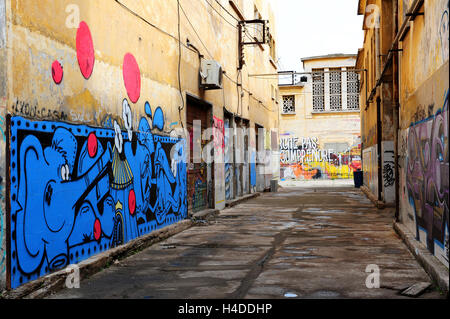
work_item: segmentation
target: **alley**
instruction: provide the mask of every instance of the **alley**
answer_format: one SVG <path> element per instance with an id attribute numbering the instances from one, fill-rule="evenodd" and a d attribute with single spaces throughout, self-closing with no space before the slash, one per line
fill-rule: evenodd
<path id="1" fill-rule="evenodd" d="M 265 193 L 261 196 L 221 212 L 219 216 L 208 223 L 202 223 L 121 261 L 83 281 L 79 289 L 67 289 L 55 294 L 49 298 L 98 298 L 169 299 L 264 298 L 276 299 L 292 297 L 307 298 L 408 298 L 400 295 L 400 291 L 418 282 L 431 281 L 392 228 L 393 212 L 389 209 L 377 210 L 359 189 L 347 187 L 334 188 L 283 188 L 277 193 Z M 380 288 L 368 289 L 366 283 L 368 265 L 378 265 L 380 272 Z M 431 288 L 419 298 L 440 298 L 439 290 Z"/>

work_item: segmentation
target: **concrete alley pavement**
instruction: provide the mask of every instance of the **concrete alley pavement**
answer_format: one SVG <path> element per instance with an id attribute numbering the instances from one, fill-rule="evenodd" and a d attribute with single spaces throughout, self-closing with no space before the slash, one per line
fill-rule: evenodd
<path id="1" fill-rule="evenodd" d="M 149 299 L 160 298 L 181 299 L 266 298 L 271 299 L 291 297 L 310 298 L 408 298 L 400 295 L 400 291 L 418 282 L 431 282 L 429 277 L 393 230 L 393 211 L 376 209 L 360 190 L 350 187 L 328 188 L 296 188 L 283 188 L 277 193 L 268 193 L 224 211 L 212 221 L 193 227 L 121 261 L 83 281 L 79 289 L 67 289 L 53 295 L 48 298 L 118 298 Z M 366 288 L 366 266 L 376 264 L 380 270 L 380 288 L 370 289 Z M 434 287 L 422 294 L 419 298 L 444 298 Z"/>

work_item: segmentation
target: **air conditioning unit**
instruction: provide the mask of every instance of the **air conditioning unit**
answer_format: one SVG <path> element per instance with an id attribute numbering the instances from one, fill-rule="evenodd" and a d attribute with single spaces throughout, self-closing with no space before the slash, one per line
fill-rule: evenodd
<path id="1" fill-rule="evenodd" d="M 222 89 L 223 71 L 221 65 L 217 62 L 213 60 L 208 60 L 202 59 L 201 63 L 200 76 L 200 88 L 206 90 Z"/>

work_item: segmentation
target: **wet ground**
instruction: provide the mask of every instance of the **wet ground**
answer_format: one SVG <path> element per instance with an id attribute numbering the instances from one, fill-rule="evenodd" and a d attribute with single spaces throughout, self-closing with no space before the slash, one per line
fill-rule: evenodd
<path id="1" fill-rule="evenodd" d="M 329 188 L 324 187 L 310 188 L 281 188 L 279 193 L 268 193 L 224 211 L 212 221 L 189 229 L 115 264 L 90 278 L 82 281 L 80 289 L 63 290 L 50 298 L 124 298 L 143 299 L 166 298 L 174 299 L 259 298 L 409 298 L 401 295 L 401 291 L 418 282 L 431 281 L 427 275 L 392 228 L 393 210 L 377 210 L 361 191 L 352 187 Z M 380 272 L 380 288 L 367 289 L 366 278 L 373 273 L 365 272 L 368 265 L 377 265 Z M 432 287 L 418 298 L 444 298 Z"/>

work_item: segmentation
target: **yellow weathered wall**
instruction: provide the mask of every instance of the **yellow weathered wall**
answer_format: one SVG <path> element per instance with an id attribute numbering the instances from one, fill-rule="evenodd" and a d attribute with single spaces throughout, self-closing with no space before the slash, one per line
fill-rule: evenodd
<path id="1" fill-rule="evenodd" d="M 69 114 L 69 121 L 98 125 L 105 114 L 121 114 L 121 102 L 126 93 L 122 80 L 121 69 L 124 53 L 131 52 L 139 63 L 142 77 L 142 100 L 147 99 L 154 105 L 161 105 L 169 118 L 179 121 L 176 105 L 180 105 L 177 78 L 178 48 L 177 41 L 131 14 L 114 1 L 107 5 L 100 1 L 76 1 L 80 8 L 80 18 L 89 25 L 94 41 L 96 56 L 95 70 L 89 81 L 85 81 L 78 69 L 75 52 L 76 29 L 70 29 L 65 26 L 66 19 L 65 8 L 74 1 L 45 2 L 11 1 L 12 17 L 11 31 L 14 35 L 11 40 L 12 72 L 10 92 L 10 100 L 18 99 L 44 107 L 48 107 Z M 203 1 L 198 3 L 190 1 L 181 5 L 213 58 L 219 61 L 231 79 L 237 79 L 237 30 L 227 23 Z M 147 1 L 127 0 L 122 3 L 169 34 L 177 37 L 176 1 Z M 203 98 L 214 105 L 214 113 L 220 116 L 223 103 L 222 90 L 202 92 L 198 90 L 198 58 L 196 53 L 182 46 L 182 89 Z M 243 77 L 254 67 L 263 72 L 267 71 L 274 72 L 273 66 L 269 63 L 267 45 L 264 52 L 257 46 L 251 49 L 260 56 L 253 57 L 248 53 L 247 66 L 244 70 Z M 273 106 L 269 90 L 273 80 L 254 80 L 243 85 L 268 107 Z M 184 44 L 187 37 L 207 58 L 211 58 L 181 11 L 181 39 Z M 64 82 L 59 86 L 49 82 L 49 67 L 55 58 L 64 61 Z M 237 99 L 236 86 L 225 76 L 225 103 L 230 111 L 237 112 Z M 268 128 L 277 117 L 263 109 L 250 109 L 243 107 L 243 116 L 248 118 L 250 113 L 258 114 L 257 121 Z M 136 108 L 136 119 L 142 112 L 141 108 Z M 236 24 L 230 16 L 229 21 Z M 216 5 L 216 10 L 222 9 Z"/>
<path id="2" fill-rule="evenodd" d="M 0 84 L 5 84 L 5 95 L 0 94 L 1 117 L 19 116 L 28 120 L 57 122 L 101 128 L 115 119 L 123 130 L 122 103 L 126 97 L 129 101 L 132 112 L 133 131 L 137 131 L 140 119 L 145 116 L 145 102 L 149 102 L 154 112 L 159 105 L 164 113 L 165 126 L 160 135 L 168 136 L 172 129 L 186 127 L 186 104 L 179 113 L 183 101 L 180 97 L 178 78 L 179 55 L 177 5 L 177 0 L 157 0 L 153 1 L 135 0 L 62 0 L 56 1 L 6 0 L 6 46 L 0 48 L 0 65 L 8 70 L 1 74 Z M 276 79 L 256 79 L 248 76 L 253 73 L 273 73 L 277 71 L 275 64 L 270 62 L 268 45 L 245 47 L 246 64 L 240 74 L 237 70 L 238 60 L 238 43 L 237 22 L 215 1 L 184 1 L 180 10 L 181 56 L 180 71 L 182 96 L 185 104 L 187 93 L 211 103 L 213 116 L 223 120 L 225 108 L 236 115 L 249 120 L 251 129 L 256 123 L 269 130 L 278 128 L 278 102 L 272 99 L 271 88 L 278 85 Z M 88 25 L 93 39 L 95 54 L 94 71 L 88 80 L 83 77 L 78 64 L 76 50 L 76 37 L 78 24 L 70 27 L 73 12 L 69 10 L 74 4 L 79 10 L 79 19 Z M 198 88 L 199 74 L 199 58 L 194 49 L 186 47 L 187 38 L 206 58 L 218 61 L 226 73 L 223 79 L 223 90 L 204 91 Z M 122 74 L 124 56 L 131 52 L 139 65 L 141 76 L 141 94 L 137 103 L 132 103 L 128 97 Z M 264 19 L 270 20 L 271 34 L 276 37 L 275 18 L 268 0 L 243 1 L 242 11 L 246 19 L 252 19 L 255 4 Z M 216 208 L 224 208 L 224 193 L 223 164 L 217 163 L 215 167 L 215 191 L 213 195 Z M 52 64 L 56 59 L 63 66 L 64 74 L 62 82 L 58 86 L 52 79 Z M 232 14 L 236 16 L 228 1 L 220 0 L 221 4 Z M 0 142 L 2 163 L 6 162 L 5 156 L 6 148 Z M 249 145 L 254 148 L 256 144 L 253 134 Z"/>
<path id="3" fill-rule="evenodd" d="M 367 110 L 361 108 L 362 126 L 362 136 L 366 157 L 362 156 L 365 173 L 365 183 L 371 183 L 373 175 L 376 179 L 378 162 L 371 159 L 376 152 L 376 131 L 376 97 L 388 102 L 382 108 L 383 147 L 391 147 L 393 142 L 389 141 L 397 133 L 398 177 L 399 198 L 398 198 L 400 221 L 406 225 L 414 236 L 426 246 L 448 268 L 448 224 L 449 190 L 448 113 L 449 71 L 449 12 L 448 1 L 429 0 L 424 2 L 417 11 L 425 15 L 418 15 L 408 23 L 409 29 L 398 43 L 398 72 L 398 101 L 394 101 L 392 85 L 395 70 L 388 68 L 385 79 L 390 85 L 381 84 Z M 380 29 L 366 28 L 363 48 L 359 51 L 358 65 L 368 70 L 368 83 L 364 83 L 361 92 L 361 103 L 365 103 L 367 97 L 364 93 L 367 85 L 369 95 L 378 77 L 374 69 L 377 59 L 374 43 L 376 31 L 380 34 L 381 54 L 387 54 L 386 50 L 390 48 L 393 40 L 392 29 L 393 7 L 386 1 L 371 1 L 381 8 L 381 22 Z M 397 0 L 398 18 L 397 24 L 399 29 L 407 18 L 406 13 L 410 12 L 414 0 Z M 398 132 L 394 132 L 393 118 L 385 118 L 394 112 L 394 107 L 398 107 L 399 119 Z M 385 178 L 385 163 L 383 163 L 383 183 Z M 376 195 L 377 187 L 371 187 L 372 192 Z M 370 1 L 362 1 L 365 7 Z M 382 58 L 381 68 L 385 64 Z"/>
<path id="4" fill-rule="evenodd" d="M 401 220 L 410 230 L 444 265 L 448 266 L 449 155 L 448 138 L 449 50 L 448 41 L 449 37 L 448 24 L 449 9 L 447 1 L 431 0 L 425 2 L 420 11 L 426 15 L 419 16 L 411 23 L 411 27 L 400 47 L 404 50 L 399 54 L 400 74 L 400 117 L 399 140 L 400 185 L 400 212 Z"/>
<path id="5" fill-rule="evenodd" d="M 6 169 L 5 165 L 6 127 L 5 113 L 6 109 L 7 66 L 6 43 L 6 19 L 5 0 L 0 0 L 0 291 L 4 288 L 6 280 L 6 234 L 6 212 L 5 201 Z"/>

